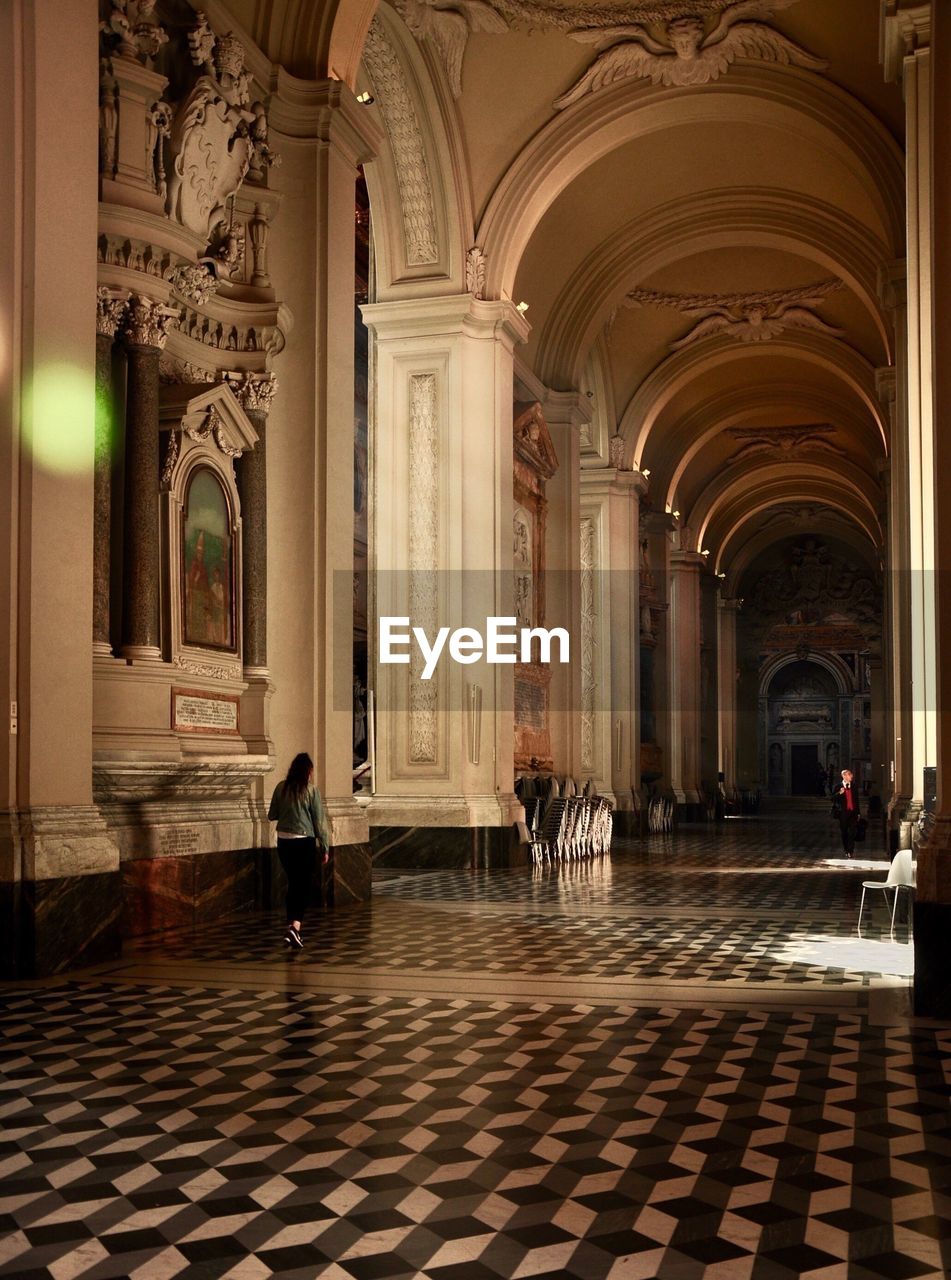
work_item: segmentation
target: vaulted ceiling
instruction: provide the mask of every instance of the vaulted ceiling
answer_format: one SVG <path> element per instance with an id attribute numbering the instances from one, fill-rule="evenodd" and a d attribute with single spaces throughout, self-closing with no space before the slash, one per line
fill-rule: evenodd
<path id="1" fill-rule="evenodd" d="M 543 0 L 388 0 L 384 15 L 418 50 L 421 101 L 454 139 L 452 197 L 465 205 L 455 221 L 485 252 L 486 294 L 527 302 L 533 331 L 522 358 L 554 390 L 597 385 L 601 413 L 625 438 L 628 461 L 651 472 L 650 502 L 658 509 L 679 510 L 694 543 L 726 570 L 771 529 L 784 533 L 776 512 L 811 510 L 817 531 L 839 536 L 842 524 L 870 547 L 882 545 L 882 470 L 888 463 L 889 422 L 879 397 L 882 370 L 893 364 L 891 320 L 880 287 L 904 252 L 901 89 L 886 82 L 879 60 L 879 0 L 607 0 L 594 7 Z M 268 56 L 300 74 L 318 75 L 336 56 L 339 75 L 376 7 L 370 0 L 331 5 L 308 0 L 231 0 L 230 7 Z M 676 37 L 707 59 L 723 33 L 737 47 L 710 72 L 672 52 Z M 577 100 L 560 109 L 554 104 L 578 84 Z"/>

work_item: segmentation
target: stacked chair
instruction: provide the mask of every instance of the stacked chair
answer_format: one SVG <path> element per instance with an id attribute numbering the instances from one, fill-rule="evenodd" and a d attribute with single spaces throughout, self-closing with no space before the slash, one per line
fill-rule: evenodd
<path id="1" fill-rule="evenodd" d="M 581 790 L 573 778 L 562 779 L 552 778 L 523 778 L 518 780 L 516 791 L 525 809 L 525 822 L 516 824 L 519 842 L 527 846 L 531 862 L 568 862 L 606 855 L 610 850 L 613 822 L 613 809 L 609 801 L 597 796 L 590 780 Z"/>
<path id="2" fill-rule="evenodd" d="M 674 803 L 672 799 L 664 797 L 655 797 L 650 800 L 648 808 L 648 828 L 651 834 L 668 833 L 672 830 L 674 814 Z"/>

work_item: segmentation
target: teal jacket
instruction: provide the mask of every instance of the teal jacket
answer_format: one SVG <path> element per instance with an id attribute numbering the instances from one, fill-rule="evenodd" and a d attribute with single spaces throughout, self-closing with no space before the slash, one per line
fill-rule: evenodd
<path id="1" fill-rule="evenodd" d="M 325 850 L 329 850 L 331 845 L 330 831 L 325 809 L 319 791 L 311 784 L 298 799 L 284 796 L 284 783 L 280 782 L 274 790 L 268 813 L 268 820 L 276 822 L 278 831 L 316 837 Z"/>

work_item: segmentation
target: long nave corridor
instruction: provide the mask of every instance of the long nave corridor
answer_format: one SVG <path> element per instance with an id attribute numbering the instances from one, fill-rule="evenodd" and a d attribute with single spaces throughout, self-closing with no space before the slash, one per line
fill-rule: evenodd
<path id="1" fill-rule="evenodd" d="M 873 831 L 851 864 L 842 859 L 826 812 L 801 807 L 616 843 L 610 859 L 514 870 L 380 871 L 372 902 L 306 920 L 304 952 L 284 953 L 280 917 L 260 912 L 148 938 L 112 963 L 7 990 L 4 1010 L 0 1164 L 7 1206 L 0 1273 L 24 1280 L 187 1277 L 496 1280 L 501 1277 L 781 1280 L 802 1274 L 825 1280 L 942 1277 L 951 1264 L 946 1062 L 951 1030 L 909 1015 L 911 957 L 903 903 L 893 935 L 879 894 L 857 935 L 861 881 L 884 879 L 888 864 Z"/>

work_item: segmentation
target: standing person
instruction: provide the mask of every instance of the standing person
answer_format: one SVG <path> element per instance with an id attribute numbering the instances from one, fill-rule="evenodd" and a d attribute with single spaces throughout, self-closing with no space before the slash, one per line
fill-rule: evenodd
<path id="1" fill-rule="evenodd" d="M 288 947 L 302 949 L 301 924 L 309 902 L 313 877 L 316 869 L 318 842 L 322 850 L 322 860 L 325 865 L 329 861 L 330 835 L 324 806 L 319 792 L 313 783 L 314 764 L 309 755 L 300 752 L 292 761 L 285 778 L 274 790 L 268 813 L 268 820 L 277 822 L 277 839 L 278 855 L 287 879 L 287 925 L 284 940 Z"/>
<path id="2" fill-rule="evenodd" d="M 851 858 L 854 851 L 857 825 L 860 817 L 859 796 L 853 785 L 853 775 L 851 770 L 843 769 L 841 773 L 841 782 L 833 791 L 832 815 L 839 821 L 843 848 L 847 857 Z"/>

